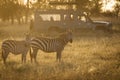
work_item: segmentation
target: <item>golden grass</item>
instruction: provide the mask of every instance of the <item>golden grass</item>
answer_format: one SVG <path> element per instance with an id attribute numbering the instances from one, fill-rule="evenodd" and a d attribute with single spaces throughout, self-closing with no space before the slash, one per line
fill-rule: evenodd
<path id="1" fill-rule="evenodd" d="M 40 51 L 39 52 L 37 58 L 37 60 L 39 64 L 31 63 L 30 62 L 29 53 L 27 56 L 27 62 L 26 64 L 22 64 L 21 61 L 21 55 L 16 56 L 12 54 L 9 55 L 7 61 L 7 66 L 5 66 L 2 62 L 1 57 L 0 60 L 0 80 L 120 80 L 120 38 L 119 33 L 115 33 L 108 37 L 107 37 L 105 33 L 98 34 L 95 32 L 91 32 L 90 30 L 89 34 L 87 34 L 83 32 L 82 33 L 78 32 L 74 32 L 74 36 L 73 43 L 71 44 L 69 43 L 65 48 L 62 54 L 62 62 L 56 62 L 56 53 L 47 53 Z M 14 33 L 13 36 L 14 39 L 24 38 L 24 34 L 22 34 L 28 30 L 28 28 L 24 29 L 14 28 L 17 29 L 13 31 L 12 28 L 10 29 L 6 27 L 7 29 L 3 28 L 4 32 L 6 32 L 4 35 L 8 35 L 6 33 Z M 4 39 L 0 38 L 2 42 L 2 40 Z M 10 37 L 5 37 L 8 38 Z"/>

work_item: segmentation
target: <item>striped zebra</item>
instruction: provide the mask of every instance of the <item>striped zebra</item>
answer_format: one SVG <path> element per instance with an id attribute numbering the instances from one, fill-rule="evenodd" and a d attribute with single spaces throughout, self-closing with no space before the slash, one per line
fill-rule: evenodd
<path id="1" fill-rule="evenodd" d="M 1 49 L 2 47 L 2 55 L 3 63 L 6 64 L 6 60 L 8 56 L 9 53 L 12 53 L 16 55 L 21 54 L 22 54 L 22 62 L 24 62 L 25 64 L 26 60 L 26 55 L 28 51 L 30 48 L 29 41 L 27 40 L 30 40 L 26 38 L 26 40 L 16 41 L 18 40 L 7 40 L 3 41 L 2 45 Z"/>
<path id="2" fill-rule="evenodd" d="M 72 33 L 73 32 L 70 31 L 66 32 L 62 34 L 58 37 L 54 38 L 39 37 L 36 37 L 32 39 L 31 38 L 30 46 L 31 44 L 32 53 L 30 50 L 31 63 L 33 60 L 33 58 L 36 63 L 37 63 L 36 58 L 38 50 L 42 50 L 42 51 L 50 53 L 51 52 L 56 52 L 57 53 L 56 56 L 56 60 L 62 61 L 61 60 L 61 54 L 64 49 L 65 45 L 69 42 L 72 43 Z"/>

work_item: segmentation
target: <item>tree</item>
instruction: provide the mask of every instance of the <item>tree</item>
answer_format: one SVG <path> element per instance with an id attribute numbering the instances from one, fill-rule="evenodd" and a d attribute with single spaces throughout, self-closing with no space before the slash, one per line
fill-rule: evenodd
<path id="1" fill-rule="evenodd" d="M 102 3 L 101 0 L 91 0 L 90 3 L 90 13 L 93 15 L 99 15 L 101 12 Z"/>
<path id="2" fill-rule="evenodd" d="M 88 0 L 76 0 L 77 8 L 78 10 L 83 11 L 87 11 L 88 10 L 87 7 L 90 1 Z"/>
<path id="3" fill-rule="evenodd" d="M 13 0 L 1 0 L 0 6 L 0 10 L 1 18 L 4 20 L 9 20 L 11 17 L 12 20 L 11 20 L 13 24 L 13 19 L 14 15 L 15 14 L 17 9 L 16 6 L 16 0 L 11 1 Z"/>
<path id="4" fill-rule="evenodd" d="M 1 4 L 0 2 L 0 17 L 3 21 L 10 20 L 11 20 L 12 25 L 14 22 L 15 17 L 16 18 L 20 19 L 22 16 L 24 12 L 25 8 L 25 6 L 20 4 L 18 0 L 0 0 Z"/>
<path id="5" fill-rule="evenodd" d="M 119 17 L 120 9 L 120 0 L 116 0 L 116 3 L 114 11 L 116 17 L 118 18 Z"/>
<path id="6" fill-rule="evenodd" d="M 25 19 L 25 23 L 29 22 L 28 21 L 28 17 L 29 9 L 29 5 L 30 1 L 28 0 L 27 0 L 26 9 L 26 13 L 25 14 L 26 18 Z"/>

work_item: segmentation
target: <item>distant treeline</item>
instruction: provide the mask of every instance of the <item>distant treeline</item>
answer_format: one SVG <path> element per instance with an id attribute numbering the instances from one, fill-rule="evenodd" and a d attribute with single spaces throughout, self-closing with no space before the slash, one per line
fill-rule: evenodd
<path id="1" fill-rule="evenodd" d="M 35 0 L 37 1 L 33 3 L 32 0 L 27 0 L 27 3 L 25 4 L 21 3 L 20 0 L 0 0 L 0 19 L 3 21 L 11 21 L 12 24 L 14 24 L 14 21 L 17 20 L 19 24 L 23 23 L 27 23 L 28 22 L 28 18 L 35 10 L 39 8 L 40 9 L 55 9 L 60 8 L 69 9 L 71 8 L 76 9 L 82 11 L 84 11 L 88 13 L 88 15 L 93 16 L 97 16 L 101 15 L 110 17 L 114 17 L 119 18 L 120 10 L 120 0 L 115 0 L 116 2 L 115 7 L 114 5 L 114 9 L 113 11 L 109 11 L 103 12 L 101 8 L 102 8 L 103 4 L 103 0 Z M 50 5 L 51 1 L 56 1 L 53 3 L 57 3 L 55 5 L 51 4 Z M 109 0 L 106 0 L 106 4 L 109 3 Z"/>

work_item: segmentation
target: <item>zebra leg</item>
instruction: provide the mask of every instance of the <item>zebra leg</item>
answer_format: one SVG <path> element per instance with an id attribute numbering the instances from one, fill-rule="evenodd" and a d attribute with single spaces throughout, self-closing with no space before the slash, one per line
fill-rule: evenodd
<path id="1" fill-rule="evenodd" d="M 24 60 L 23 53 L 21 59 L 22 57 L 22 63 L 24 63 Z"/>
<path id="2" fill-rule="evenodd" d="M 56 57 L 56 61 L 58 61 L 58 56 L 59 58 L 58 53 L 57 51 Z"/>
<path id="3" fill-rule="evenodd" d="M 33 57 L 32 52 L 30 47 L 30 53 L 29 51 L 31 62 L 32 64 L 33 61 Z"/>
<path id="4" fill-rule="evenodd" d="M 58 51 L 56 57 L 57 62 L 59 60 L 60 63 L 61 59 L 61 51 Z"/>
<path id="5" fill-rule="evenodd" d="M 22 57 L 24 57 L 24 63 L 26 63 L 26 54 Z"/>
<path id="6" fill-rule="evenodd" d="M 6 64 L 6 60 L 8 56 L 9 52 L 3 51 L 2 52 L 3 63 Z"/>
<path id="7" fill-rule="evenodd" d="M 37 60 L 36 60 L 38 49 L 33 49 L 33 57 L 36 64 L 37 62 Z"/>
<path id="8" fill-rule="evenodd" d="M 26 63 L 26 54 L 28 53 L 23 53 L 22 56 L 22 63 Z"/>
<path id="9" fill-rule="evenodd" d="M 32 54 L 33 50 L 31 46 L 30 50 L 29 55 L 30 53 L 31 64 L 33 61 L 33 52 Z"/>

